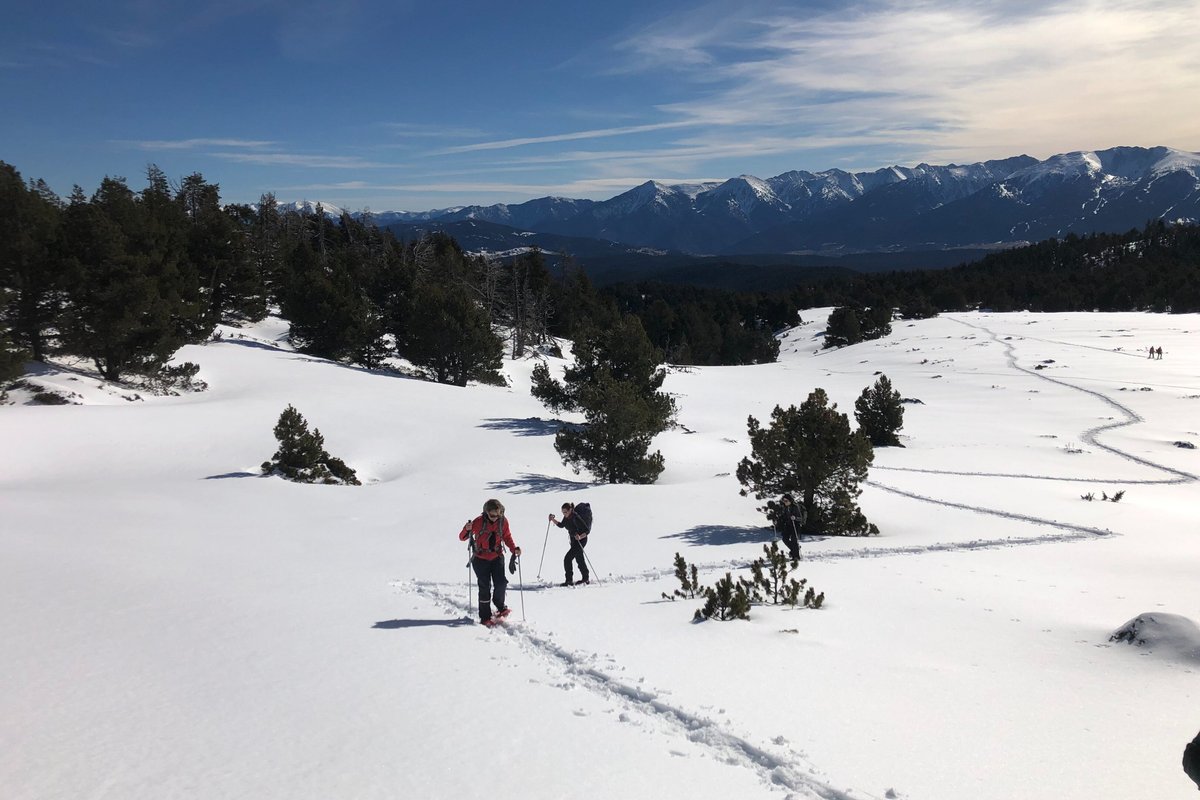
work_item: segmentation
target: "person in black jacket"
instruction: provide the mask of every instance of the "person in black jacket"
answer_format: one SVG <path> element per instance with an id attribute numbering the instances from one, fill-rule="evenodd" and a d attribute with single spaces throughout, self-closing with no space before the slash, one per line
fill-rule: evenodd
<path id="1" fill-rule="evenodd" d="M 1188 776 L 1200 789 L 1200 733 L 1185 747 L 1182 763 L 1183 769 Z"/>
<path id="2" fill-rule="evenodd" d="M 585 522 L 574 513 L 574 503 L 564 503 L 561 508 L 563 518 L 561 523 L 552 512 L 548 519 L 558 527 L 566 529 L 569 535 L 570 548 L 564 558 L 565 582 L 559 585 L 570 586 L 574 584 L 573 573 L 573 562 L 578 565 L 581 577 L 580 583 L 589 584 L 589 573 L 584 552 L 589 531 Z"/>
<path id="3" fill-rule="evenodd" d="M 792 495 L 786 493 L 781 497 L 777 522 L 777 528 L 783 541 L 788 548 L 791 559 L 796 560 L 800 559 L 799 533 L 806 520 L 806 513 L 804 507 L 795 503 Z"/>

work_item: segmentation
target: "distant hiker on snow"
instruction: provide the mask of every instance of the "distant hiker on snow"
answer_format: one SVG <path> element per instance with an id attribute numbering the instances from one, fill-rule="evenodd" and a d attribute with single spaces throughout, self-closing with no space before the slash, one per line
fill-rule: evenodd
<path id="1" fill-rule="evenodd" d="M 581 514 L 576 513 L 576 505 L 570 502 L 562 504 L 561 511 L 564 517 L 560 523 L 552 512 L 548 519 L 556 525 L 569 531 L 570 548 L 564 558 L 565 582 L 559 585 L 568 586 L 574 585 L 573 572 L 573 562 L 578 565 L 581 577 L 580 584 L 588 584 L 590 580 L 584 549 L 590 529 L 590 522 Z"/>
<path id="2" fill-rule="evenodd" d="M 1163 356 L 1163 350 L 1161 346 L 1157 346 L 1155 353 L 1156 360 L 1161 360 Z"/>
<path id="3" fill-rule="evenodd" d="M 792 495 L 786 493 L 781 497 L 777 522 L 777 528 L 783 541 L 788 548 L 791 559 L 796 560 L 800 559 L 799 533 L 806 520 L 806 511 L 802 505 L 796 504 Z"/>
<path id="4" fill-rule="evenodd" d="M 481 622 L 488 626 L 508 616 L 510 610 L 505 604 L 505 594 L 508 581 L 505 575 L 504 546 L 508 547 L 515 556 L 520 556 L 521 550 L 512 539 L 503 504 L 498 499 L 488 499 L 483 507 L 483 513 L 472 521 L 466 522 L 459 535 L 460 541 L 471 540 L 471 563 L 478 580 L 479 613 Z M 493 618 L 492 603 L 497 607 Z"/>

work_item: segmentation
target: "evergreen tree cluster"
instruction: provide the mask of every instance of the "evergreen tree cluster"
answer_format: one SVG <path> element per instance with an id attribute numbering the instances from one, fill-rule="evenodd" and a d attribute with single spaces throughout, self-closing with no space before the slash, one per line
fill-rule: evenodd
<path id="1" fill-rule="evenodd" d="M 764 555 L 750 564 L 751 581 L 740 576 L 735 579 L 729 571 L 711 587 L 699 583 L 697 566 L 688 564 L 679 552 L 674 555 L 674 574 L 682 586 L 671 594 L 661 593 L 664 599 L 673 600 L 677 598 L 691 599 L 704 598 L 704 606 L 696 610 L 693 616 L 693 621 L 748 619 L 753 605 L 770 604 L 817 609 L 821 608 L 825 599 L 824 591 L 819 594 L 811 586 L 806 589 L 807 579 L 797 579 L 791 576 L 798 563 L 792 560 L 781 550 L 775 541 L 763 547 Z"/>
<path id="2" fill-rule="evenodd" d="M 90 359 L 104 378 L 116 381 L 132 375 L 155 375 L 183 343 L 204 341 L 217 324 L 261 320 L 274 305 L 291 324 L 291 341 L 305 353 L 373 368 L 392 355 L 408 360 L 436 381 L 464 386 L 468 380 L 502 382 L 499 370 L 506 343 L 496 331 L 504 331 L 514 357 L 548 343 L 553 325 L 569 330 L 604 307 L 578 267 L 553 278 L 536 249 L 507 264 L 467 254 L 449 237 L 439 234 L 403 243 L 365 218 L 330 217 L 319 207 L 305 211 L 283 210 L 269 193 L 255 205 L 221 204 L 219 188 L 196 173 L 173 185 L 157 167 L 148 168 L 146 188 L 134 192 L 122 178 L 106 178 L 90 198 L 78 186 L 64 202 L 41 181 L 25 182 L 14 168 L 0 161 L 0 381 L 17 377 L 25 360 L 64 355 Z"/>
<path id="3" fill-rule="evenodd" d="M 881 338 L 890 334 L 893 311 L 889 304 L 878 302 L 871 307 L 855 306 L 841 306 L 834 308 L 829 317 L 825 334 L 824 347 L 828 348 L 855 344 L 859 342 Z"/>
<path id="4" fill-rule="evenodd" d="M 684 365 L 728 365 L 770 363 L 778 359 L 779 345 L 775 332 L 799 323 L 799 309 L 789 292 L 744 292 L 655 282 L 608 286 L 603 294 L 614 299 L 620 311 L 635 314 L 640 318 L 652 343 L 663 352 L 668 363 Z"/>
<path id="5" fill-rule="evenodd" d="M 215 264 L 200 257 L 204 238 L 192 229 L 199 224 L 160 171 L 150 168 L 145 189 L 135 194 L 122 179 L 106 178 L 89 200 L 78 187 L 64 203 L 41 181 L 25 184 L 16 170 L 0 161 L 0 286 L 5 304 L 0 309 L 0 335 L 34 361 L 57 352 L 89 359 L 104 378 L 115 381 L 131 374 L 155 374 L 182 344 L 204 340 L 211 329 L 210 312 L 222 281 L 221 270 L 234 270 L 230 263 Z"/>
<path id="6" fill-rule="evenodd" d="M 900 393 L 894 389 L 886 375 L 880 374 L 875 384 L 864 389 L 854 405 L 858 429 L 851 432 L 848 417 L 837 411 L 836 403 L 831 405 L 823 389 L 815 389 L 799 408 L 776 406 L 766 428 L 752 416 L 747 420 L 752 454 L 740 461 L 736 473 L 744 496 L 751 493 L 759 500 L 767 500 L 760 509 L 776 527 L 783 510 L 773 499 L 789 493 L 803 506 L 805 521 L 800 533 L 822 533 L 834 535 L 877 535 L 878 527 L 868 522 L 855 501 L 862 491 L 858 488 L 874 458 L 874 447 L 901 445 L 897 434 L 903 425 L 904 409 Z"/>
<path id="7" fill-rule="evenodd" d="M 1200 226 L 1189 224 L 1171 225 L 1156 219 L 1141 229 L 1120 233 L 1073 234 L 991 254 L 976 262 L 948 269 L 903 271 L 859 275 L 849 279 L 834 276 L 793 289 L 788 298 L 800 308 L 827 306 L 873 307 L 880 304 L 898 310 L 903 319 L 927 318 L 939 312 L 983 308 L 999 311 L 1025 310 L 1039 312 L 1090 311 L 1141 311 L 1185 313 L 1200 312 Z"/>

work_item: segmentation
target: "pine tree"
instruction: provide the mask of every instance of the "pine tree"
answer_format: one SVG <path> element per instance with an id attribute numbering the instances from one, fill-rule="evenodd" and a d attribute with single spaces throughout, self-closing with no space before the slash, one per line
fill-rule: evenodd
<path id="1" fill-rule="evenodd" d="M 309 432 L 306 419 L 290 404 L 281 414 L 273 432 L 280 445 L 272 458 L 260 465 L 264 474 L 278 473 L 289 480 L 305 483 L 314 483 L 360 485 L 355 472 L 340 459 L 331 456 L 324 448 L 324 439 L 318 428 Z"/>
<path id="2" fill-rule="evenodd" d="M 673 601 L 675 598 L 694 599 L 705 594 L 705 587 L 700 584 L 698 577 L 698 569 L 696 565 L 689 565 L 679 552 L 676 552 L 673 564 L 675 576 L 681 585 L 680 589 L 675 589 L 671 595 L 662 592 L 662 597 Z"/>
<path id="3" fill-rule="evenodd" d="M 825 334 L 825 348 L 855 344 L 863 340 L 863 335 L 860 321 L 854 309 L 849 307 L 838 307 L 833 309 L 829 316 Z"/>
<path id="4" fill-rule="evenodd" d="M 516 258 L 511 265 L 509 308 L 509 322 L 511 329 L 511 355 L 514 359 L 523 356 L 530 346 L 543 344 L 548 337 L 549 297 L 550 276 L 540 250 L 536 248 Z"/>
<path id="5" fill-rule="evenodd" d="M 335 252 L 327 240 L 323 243 L 300 242 L 290 257 L 291 276 L 283 292 L 282 313 L 291 323 L 290 337 L 302 351 L 333 360 L 353 359 L 374 352 L 378 340 L 383 334 L 382 318 L 352 274 L 348 253 Z M 320 254 L 321 247 L 325 250 L 324 260 Z"/>
<path id="6" fill-rule="evenodd" d="M 438 383 L 464 386 L 470 379 L 494 384 L 504 382 L 499 371 L 503 362 L 503 343 L 492 331 L 487 313 L 462 286 L 444 286 L 427 281 L 419 285 L 413 295 L 402 330 L 398 333 L 397 354 L 428 371 Z"/>
<path id="7" fill-rule="evenodd" d="M 851 432 L 848 418 L 829 404 L 827 394 L 818 387 L 799 407 L 791 406 L 786 409 L 776 406 L 771 415 L 771 424 L 765 428 L 752 416 L 747 420 L 752 453 L 738 464 L 736 475 L 743 487 L 741 495 L 753 494 L 758 501 L 789 493 L 802 500 L 807 516 L 803 531 L 853 535 L 878 533 L 877 527 L 867 521 L 856 503 L 860 482 L 866 479 L 873 452 L 869 440 L 860 431 Z"/>
<path id="8" fill-rule="evenodd" d="M 894 390 L 886 375 L 881 375 L 873 387 L 865 388 L 855 404 L 855 416 L 861 430 L 868 438 L 874 447 L 889 446 L 903 446 L 898 439 L 897 433 L 903 426 L 904 409 L 899 392 Z"/>
<path id="9" fill-rule="evenodd" d="M 556 435 L 555 447 L 565 462 L 577 471 L 586 469 L 606 483 L 650 484 L 655 481 L 666 465 L 660 451 L 648 454 L 653 437 L 663 429 L 661 412 L 656 409 L 653 401 L 639 394 L 631 382 L 617 380 L 606 372 L 595 376 L 580 392 L 579 403 L 586 419 L 582 426 L 566 426 Z"/>
<path id="10" fill-rule="evenodd" d="M 850 345 L 863 341 L 881 338 L 890 334 L 893 311 L 891 305 L 882 298 L 876 298 L 870 307 L 854 306 L 844 306 L 835 308 L 830 314 L 825 335 L 825 348 Z"/>
<path id="11" fill-rule="evenodd" d="M 761 588 L 766 598 L 775 604 L 784 604 L 794 606 L 798 603 L 807 580 L 790 578 L 791 571 L 799 563 L 794 561 L 779 547 L 777 541 L 763 547 L 765 558 L 756 559 L 751 565 L 754 585 Z"/>
<path id="12" fill-rule="evenodd" d="M 8 290 L 0 300 L 0 317 L 10 329 L 13 342 L 21 344 L 35 361 L 43 361 L 50 350 L 50 337 L 57 324 L 62 305 L 62 290 L 65 282 L 58 249 L 62 203 L 41 180 L 26 186 L 14 168 L 0 160 L 0 290 Z"/>
<path id="13" fill-rule="evenodd" d="M 713 586 L 706 589 L 706 605 L 697 613 L 704 618 L 725 621 L 736 619 L 748 619 L 751 606 L 751 600 L 746 583 L 742 580 L 734 581 L 729 572 Z"/>
<path id="14" fill-rule="evenodd" d="M 286 276 L 285 256 L 286 244 L 286 230 L 275 196 L 270 193 L 262 194 L 251 219 L 247 220 L 249 257 L 252 268 L 257 272 L 257 282 L 263 285 L 268 302 L 280 303 L 282 286 Z"/>
<path id="15" fill-rule="evenodd" d="M 165 174 L 155 164 L 147 167 L 147 186 L 136 197 L 137 220 L 127 231 L 130 252 L 137 254 L 146 272 L 154 281 L 158 295 L 166 304 L 175 335 L 180 344 L 206 340 L 216 324 L 204 314 L 204 299 L 198 270 L 188 254 L 188 220 L 176 198 Z"/>
<path id="16" fill-rule="evenodd" d="M 261 270 L 255 264 L 250 248 L 250 233 L 255 221 L 254 211 L 247 206 L 221 206 L 219 186 L 205 181 L 202 175 L 195 173 L 183 179 L 177 199 L 189 223 L 186 240 L 188 257 L 198 273 L 205 300 L 204 314 L 210 325 L 243 319 L 261 320 L 266 314 L 266 287 Z"/>
<path id="17" fill-rule="evenodd" d="M 599 297 L 586 273 L 569 255 L 559 254 L 560 267 L 559 275 L 550 288 L 553 313 L 548 330 L 554 335 L 570 339 L 578 338 L 580 333 L 588 327 L 606 327 L 619 321 L 619 317 L 611 303 L 607 304 Z"/>
<path id="18" fill-rule="evenodd" d="M 4 394 L 2 390 L 3 385 L 21 376 L 25 360 L 25 353 L 16 348 L 12 343 L 7 332 L 0 328 L 0 395 Z"/>
<path id="19" fill-rule="evenodd" d="M 661 452 L 648 453 L 652 438 L 667 428 L 676 413 L 674 400 L 659 390 L 666 376 L 661 366 L 661 354 L 652 347 L 638 318 L 629 314 L 615 325 L 603 330 L 592 328 L 582 332 L 574 347 L 575 363 L 565 370 L 563 383 L 553 379 L 544 363 L 534 368 L 532 394 L 551 409 L 581 411 L 586 419 L 582 425 L 565 425 L 556 436 L 555 447 L 566 463 L 578 470 L 586 468 L 601 480 L 611 483 L 653 483 L 665 466 Z"/>

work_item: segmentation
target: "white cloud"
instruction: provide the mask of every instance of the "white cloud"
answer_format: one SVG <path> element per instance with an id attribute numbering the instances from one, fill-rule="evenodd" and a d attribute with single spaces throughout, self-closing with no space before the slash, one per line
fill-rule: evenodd
<path id="1" fill-rule="evenodd" d="M 1026 151 L 1046 155 L 1065 150 L 1121 144 L 1196 146 L 1200 137 L 1200 119 L 1180 110 L 1181 99 L 1200 97 L 1200 5 L 1193 2 L 1090 2 L 1025 7 L 1020 13 L 1005 15 L 1003 3 L 891 2 L 850 6 L 819 15 L 775 11 L 754 20 L 732 15 L 700 32 L 681 21 L 676 39 L 664 43 L 673 19 L 624 45 L 644 67 L 655 54 L 677 66 L 697 65 L 696 83 L 713 87 L 702 98 L 660 105 L 662 112 L 707 126 L 711 147 L 735 151 L 746 130 L 797 129 L 800 142 L 813 138 L 839 141 L 845 147 L 888 145 L 915 158 L 956 153 L 989 158 Z"/>
<path id="2" fill-rule="evenodd" d="M 402 138 L 478 138 L 488 135 L 485 131 L 475 128 L 460 126 L 446 126 L 412 123 L 383 123 L 383 127 L 395 136 Z"/>
<path id="3" fill-rule="evenodd" d="M 310 168 L 349 169 L 369 169 L 390 168 L 396 165 L 368 161 L 358 157 L 285 153 L 257 153 L 213 152 L 206 155 L 231 162 L 269 166 L 292 166 Z"/>
<path id="4" fill-rule="evenodd" d="M 209 147 L 221 147 L 254 149 L 274 146 L 276 142 L 268 141 L 233 139 L 211 138 L 195 138 L 183 140 L 147 140 L 131 142 L 134 146 L 148 150 L 188 150 Z"/>
<path id="5" fill-rule="evenodd" d="M 572 132 L 534 137 L 526 137 L 456 146 L 435 151 L 434 155 L 440 155 L 512 148 L 540 144 L 587 139 L 611 137 L 650 132 L 692 126 L 700 123 L 694 120 L 679 120 L 669 122 Z"/>

